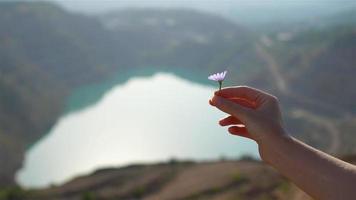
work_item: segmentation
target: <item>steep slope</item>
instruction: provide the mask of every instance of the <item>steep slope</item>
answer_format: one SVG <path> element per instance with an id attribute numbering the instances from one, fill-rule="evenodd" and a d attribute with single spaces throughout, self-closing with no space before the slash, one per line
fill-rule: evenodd
<path id="1" fill-rule="evenodd" d="M 250 75 L 260 68 L 261 60 L 256 55 L 254 48 L 254 40 L 256 36 L 251 32 L 219 16 L 209 15 L 203 14 L 193 10 L 178 10 L 174 9 L 170 10 L 150 9 L 130 9 L 117 12 L 112 12 L 101 16 L 100 18 L 107 30 L 111 32 L 116 40 L 122 42 L 126 42 L 127 50 L 138 56 L 138 66 L 157 66 L 164 70 L 170 70 L 179 69 L 182 71 L 188 71 L 192 74 L 198 74 L 202 72 L 208 74 L 217 70 L 228 69 L 232 76 L 244 83 Z M 246 74 L 244 76 L 240 75 L 242 71 Z"/>
<path id="2" fill-rule="evenodd" d="M 203 83 L 209 73 L 227 69 L 231 78 L 227 84 L 250 84 L 271 91 L 281 98 L 288 128 L 300 138 L 315 146 L 336 154 L 355 152 L 352 134 L 355 130 L 355 101 L 356 95 L 354 91 L 355 79 L 355 27 L 350 23 L 319 29 L 272 33 L 265 34 L 259 42 L 255 34 L 220 17 L 189 10 L 144 10 L 138 9 L 113 12 L 96 18 L 70 13 L 52 4 L 40 2 L 36 3 L 12 3 L 0 2 L 0 163 L 4 163 L 0 170 L 0 185 L 7 185 L 13 182 L 13 175 L 21 165 L 24 151 L 48 131 L 63 111 L 66 98 L 76 87 L 109 78 L 110 74 L 127 72 L 133 69 L 138 70 L 152 67 L 156 70 L 170 71 L 191 80 Z"/>
<path id="3" fill-rule="evenodd" d="M 354 77 L 356 73 L 356 25 L 355 29 L 346 32 L 339 36 L 333 41 L 332 41 L 322 49 L 318 56 L 310 60 L 310 66 L 302 72 L 296 80 L 294 80 L 292 84 L 301 92 L 307 96 L 342 109 L 346 112 L 356 114 L 355 105 L 356 93 L 355 89 L 356 81 Z"/>
<path id="4" fill-rule="evenodd" d="M 354 122 L 355 114 L 355 92 L 354 87 L 356 83 L 353 77 L 356 72 L 355 26 L 351 25 L 341 25 L 337 24 L 324 29 L 317 28 L 299 32 L 279 32 L 263 36 L 261 40 L 260 47 L 274 66 L 268 68 L 269 73 L 276 74 L 283 82 L 283 88 L 277 87 L 276 94 L 281 97 L 282 102 L 286 112 L 286 123 L 291 130 L 298 133 L 298 137 L 311 144 L 322 149 L 335 154 L 354 153 L 355 149 L 351 150 L 350 146 L 351 140 L 354 130 L 354 126 L 350 125 Z M 264 77 L 260 82 L 267 81 Z M 271 65 L 267 61 L 265 66 Z M 285 37 L 280 37 L 282 33 Z"/>
<path id="5" fill-rule="evenodd" d="M 127 72 L 131 69 L 157 65 L 156 70 L 169 70 L 193 79 L 193 74 L 200 73 L 208 74 L 212 71 L 218 70 L 222 66 L 238 62 L 240 58 L 234 55 L 245 53 L 245 49 L 251 49 L 246 42 L 252 38 L 243 29 L 221 18 L 191 11 L 144 12 L 140 11 L 121 11 L 118 15 L 123 22 L 118 31 L 110 31 L 97 18 L 70 13 L 52 4 L 41 2 L 34 3 L 12 2 L 0 2 L 0 9 L 0 137 L 0 163 L 7 163 L 0 170 L 0 185 L 6 185 L 12 182 L 14 173 L 21 166 L 24 150 L 35 142 L 49 130 L 63 110 L 66 98 L 75 87 L 109 78 L 111 74 Z M 165 24 L 141 26 L 145 19 L 149 19 L 153 13 L 158 13 L 163 19 L 167 19 L 168 23 L 179 22 L 180 26 L 167 28 Z M 212 20 L 218 24 L 213 26 L 209 25 Z"/>
<path id="6" fill-rule="evenodd" d="M 313 29 L 297 33 L 288 33 L 291 39 L 285 40 L 281 40 L 276 36 L 269 36 L 274 45 L 265 48 L 276 61 L 280 72 L 287 83 L 293 91 L 306 98 L 321 103 L 314 110 L 327 115 L 350 114 L 355 114 L 355 100 L 355 92 L 353 88 L 356 80 L 352 78 L 356 71 L 356 59 L 355 61 L 356 50 L 355 46 L 356 42 L 356 26 L 334 26 L 327 29 Z"/>
<path id="7" fill-rule="evenodd" d="M 2 2 L 0 6 L 0 86 L 1 90 L 0 97 L 0 132 L 2 143 L 0 153 L 1 163 L 7 163 L 8 167 L 0 169 L 0 183 L 10 183 L 15 170 L 20 167 L 23 153 L 26 148 L 33 143 L 49 129 L 56 120 L 62 109 L 65 97 L 73 87 L 87 82 L 100 80 L 110 72 L 109 64 L 113 65 L 106 59 L 105 45 L 110 44 L 99 22 L 79 16 L 68 13 L 57 7 L 47 3 L 10 3 Z"/>

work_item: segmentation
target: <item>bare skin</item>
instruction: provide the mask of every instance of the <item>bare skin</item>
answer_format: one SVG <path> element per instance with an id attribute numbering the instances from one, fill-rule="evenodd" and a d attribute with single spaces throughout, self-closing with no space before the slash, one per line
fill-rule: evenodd
<path id="1" fill-rule="evenodd" d="M 309 146 L 287 134 L 284 128 L 278 100 L 277 98 L 269 94 L 259 90 L 245 86 L 237 87 L 225 88 L 219 91 L 215 92 L 214 97 L 208 102 L 213 106 L 230 115 L 218 122 L 222 126 L 231 126 L 227 129 L 231 134 L 249 138 L 255 141 L 258 145 L 261 159 L 272 166 L 289 179 L 308 194 L 315 199 L 326 200 L 341 200 L 356 199 L 356 166 L 345 162 Z"/>

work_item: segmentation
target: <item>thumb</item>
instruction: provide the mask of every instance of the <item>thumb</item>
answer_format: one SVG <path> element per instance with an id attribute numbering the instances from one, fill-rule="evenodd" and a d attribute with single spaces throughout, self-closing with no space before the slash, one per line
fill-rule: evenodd
<path id="1" fill-rule="evenodd" d="M 251 109 L 248 108 L 240 105 L 228 99 L 218 96 L 215 95 L 212 99 L 211 102 L 212 105 L 216 107 L 220 110 L 224 112 L 237 117 L 241 119 L 242 120 L 246 119 L 246 117 L 250 114 L 251 110 Z"/>

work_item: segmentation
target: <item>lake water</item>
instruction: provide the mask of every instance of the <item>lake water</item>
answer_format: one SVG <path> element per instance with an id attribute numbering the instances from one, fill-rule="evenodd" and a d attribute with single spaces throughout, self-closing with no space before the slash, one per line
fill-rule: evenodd
<path id="1" fill-rule="evenodd" d="M 26 187 L 44 187 L 50 184 L 60 184 L 76 176 L 89 173 L 98 168 L 127 165 L 134 163 L 148 163 L 168 160 L 169 158 L 202 160 L 209 159 L 216 159 L 222 156 L 235 158 L 246 154 L 258 156 L 257 145 L 246 139 L 229 135 L 226 130 L 218 125 L 217 121 L 225 115 L 208 104 L 208 100 L 216 88 L 197 84 L 168 73 L 157 73 L 150 77 L 142 77 L 132 78 L 123 84 L 118 85 L 107 91 L 99 101 L 83 109 L 63 115 L 47 135 L 27 151 L 23 169 L 17 173 L 17 182 Z"/>

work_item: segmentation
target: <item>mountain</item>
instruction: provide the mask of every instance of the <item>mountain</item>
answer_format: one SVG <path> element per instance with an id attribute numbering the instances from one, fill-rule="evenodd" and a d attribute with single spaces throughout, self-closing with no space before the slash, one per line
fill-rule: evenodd
<path id="1" fill-rule="evenodd" d="M 11 3 L 1 2 L 0 7 L 0 86 L 1 90 L 0 97 L 0 117 L 1 121 L 0 126 L 1 144 L 0 157 L 1 163 L 7 163 L 0 173 L 0 180 L 11 181 L 15 172 L 21 165 L 25 149 L 39 139 L 54 123 L 61 112 L 66 97 L 69 93 L 71 88 L 87 82 L 100 80 L 108 74 L 110 60 L 106 57 L 111 51 L 103 51 L 110 41 L 97 39 L 95 37 L 105 38 L 106 31 L 101 31 L 101 24 L 90 19 L 68 13 L 57 7 L 47 3 Z M 96 55 L 95 59 L 90 55 Z"/>
<path id="2" fill-rule="evenodd" d="M 221 18 L 193 11 L 127 11 L 119 12 L 118 16 L 123 19 L 122 29 L 108 30 L 108 25 L 114 18 L 113 14 L 108 15 L 107 23 L 102 23 L 106 18 L 97 18 L 70 13 L 55 5 L 44 2 L 33 3 L 15 2 L 0 2 L 0 9 L 0 106 L 0 144 L 0 163 L 7 163 L 0 169 L 0 183 L 7 185 L 13 182 L 13 176 L 22 163 L 24 152 L 50 129 L 60 115 L 65 109 L 65 102 L 68 95 L 77 87 L 109 78 L 112 73 L 122 73 L 145 66 L 160 66 L 183 67 L 181 71 L 189 72 L 203 70 L 208 74 L 212 71 L 216 71 L 218 66 L 226 66 L 233 63 L 236 59 L 234 55 L 245 50 L 246 41 L 251 41 L 251 36 L 243 29 Z M 167 24 L 148 25 L 142 26 L 146 21 L 146 16 L 157 15 L 163 16 L 172 27 L 167 28 Z M 166 67 L 161 70 L 173 70 Z M 137 19 L 137 24 L 130 21 Z M 217 24 L 210 24 L 211 19 Z"/>
<path id="3" fill-rule="evenodd" d="M 112 33 L 114 39 L 123 43 L 126 48 L 125 51 L 129 51 L 134 55 L 138 56 L 136 66 L 157 66 L 164 70 L 180 69 L 195 74 L 202 71 L 208 74 L 217 70 L 222 70 L 227 69 L 233 74 L 246 81 L 236 70 L 236 66 L 240 66 L 240 70 L 250 73 L 262 61 L 257 56 L 254 50 L 254 40 L 256 36 L 247 29 L 225 19 L 219 16 L 204 14 L 191 10 L 183 10 L 177 9 L 171 10 L 149 9 L 130 9 L 117 12 L 111 12 L 101 16 L 100 18 L 106 29 Z M 130 42 L 125 45 L 124 42 Z"/>
<path id="4" fill-rule="evenodd" d="M 312 145 L 333 154 L 338 155 L 355 153 L 353 133 L 356 129 L 354 79 L 356 73 L 355 48 L 355 27 L 353 23 L 333 24 L 322 27 L 295 29 L 273 29 L 254 31 L 218 16 L 185 9 L 125 9 L 96 16 L 89 16 L 69 12 L 53 4 L 44 2 L 29 3 L 19 2 L 0 2 L 0 162 L 4 163 L 0 171 L 0 186 L 14 185 L 13 176 L 21 166 L 25 150 L 46 134 L 66 108 L 66 98 L 78 87 L 109 79 L 115 73 L 123 74 L 151 67 L 158 71 L 168 71 L 193 81 L 206 84 L 206 75 L 228 68 L 231 78 L 227 84 L 247 84 L 267 90 L 278 96 L 281 101 L 287 127 L 295 136 Z"/>
<path id="5" fill-rule="evenodd" d="M 340 155 L 349 152 L 354 152 L 349 142 L 355 128 L 354 124 L 355 120 L 355 97 L 354 87 L 356 82 L 352 75 L 356 73 L 356 62 L 355 58 L 356 52 L 355 44 L 356 32 L 356 24 L 348 22 L 344 24 L 336 23 L 322 28 L 318 27 L 310 28 L 302 31 L 288 30 L 261 35 L 261 44 L 262 53 L 268 62 L 269 70 L 280 83 L 275 92 L 281 99 L 286 111 L 287 118 L 286 122 L 288 126 L 300 132 L 297 136 L 312 145 Z M 328 137 L 325 137 L 325 133 L 328 133 Z M 270 80 L 269 85 L 274 82 Z M 262 83 L 264 79 L 258 81 Z"/>
<path id="6" fill-rule="evenodd" d="M 240 24 L 243 24 L 250 27 L 257 27 L 269 23 L 295 23 L 295 22 L 311 20 L 314 18 L 333 15 L 338 12 L 342 12 L 352 7 L 356 8 L 356 4 L 354 1 L 326 0 L 303 0 L 297 1 L 287 0 L 270 0 L 266 1 L 254 0 L 215 0 L 193 1 L 169 0 L 164 1 L 160 0 L 132 0 L 110 1 L 103 2 L 99 0 L 84 1 L 78 0 L 65 1 L 59 0 L 51 0 L 57 3 L 72 11 L 90 14 L 98 14 L 126 8 L 146 8 L 150 9 L 154 8 L 169 9 L 190 9 L 222 15 L 229 19 L 233 20 Z"/>

